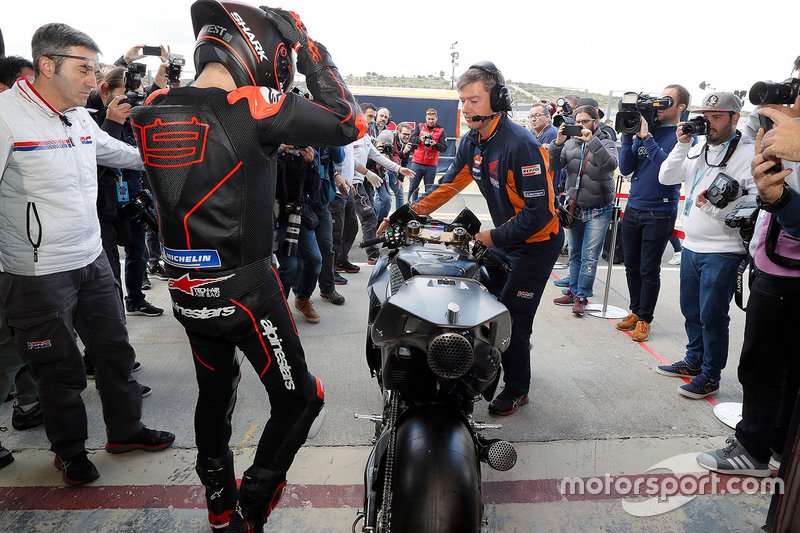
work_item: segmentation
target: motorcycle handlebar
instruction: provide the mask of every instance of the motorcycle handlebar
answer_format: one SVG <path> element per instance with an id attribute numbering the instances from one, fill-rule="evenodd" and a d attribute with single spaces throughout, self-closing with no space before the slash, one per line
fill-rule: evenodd
<path id="1" fill-rule="evenodd" d="M 384 242 L 384 238 L 382 237 L 376 237 L 376 238 L 364 240 L 359 243 L 359 247 L 363 249 L 363 248 L 367 248 Z"/>

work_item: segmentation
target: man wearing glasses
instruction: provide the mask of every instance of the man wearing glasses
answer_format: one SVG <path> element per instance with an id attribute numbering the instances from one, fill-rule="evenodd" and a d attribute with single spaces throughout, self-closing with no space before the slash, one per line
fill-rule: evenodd
<path id="1" fill-rule="evenodd" d="M 97 126 L 84 107 L 96 83 L 99 47 L 89 36 L 64 24 L 47 24 L 36 31 L 31 42 L 35 77 L 20 80 L 0 96 L 0 212 L 3 220 L 0 226 L 0 296 L 10 326 L 37 379 L 46 433 L 56 457 L 54 462 L 68 485 L 83 485 L 100 477 L 86 453 L 87 415 L 80 395 L 87 385 L 81 352 L 76 344 L 75 331 L 96 358 L 96 376 L 108 439 L 106 451 L 117 454 L 135 450 L 160 451 L 172 445 L 174 434 L 147 429 L 141 422 L 142 393 L 139 384 L 130 377 L 135 355 L 129 342 L 121 304 L 109 262 L 102 248 L 97 210 L 97 164 L 142 170 L 142 164 L 136 149 L 110 137 Z"/>
<path id="2" fill-rule="evenodd" d="M 554 141 L 556 138 L 558 130 L 552 124 L 552 119 L 550 113 L 550 107 L 540 103 L 532 106 L 528 116 L 529 120 L 529 129 L 536 138 L 540 145 L 545 146 Z"/>

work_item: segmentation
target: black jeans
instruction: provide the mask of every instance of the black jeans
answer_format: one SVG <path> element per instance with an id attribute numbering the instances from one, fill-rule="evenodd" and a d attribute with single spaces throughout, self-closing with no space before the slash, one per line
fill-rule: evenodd
<path id="1" fill-rule="evenodd" d="M 516 396 L 528 393 L 531 379 L 531 363 L 530 342 L 535 314 L 555 263 L 563 246 L 564 237 L 563 231 L 547 241 L 521 245 L 510 250 L 494 249 L 500 254 L 505 256 L 512 266 L 512 272 L 506 275 L 502 270 L 495 267 L 487 266 L 489 277 L 487 287 L 509 310 L 512 320 L 511 338 L 508 347 L 502 355 L 503 379 L 506 388 Z"/>
<path id="2" fill-rule="evenodd" d="M 146 275 L 148 255 L 146 247 L 146 232 L 144 226 L 139 222 L 130 222 L 131 230 L 131 240 L 125 247 L 125 284 L 127 295 L 126 302 L 134 307 L 141 305 L 145 299 L 142 289 L 142 282 Z"/>
<path id="3" fill-rule="evenodd" d="M 358 221 L 352 194 L 345 197 L 337 194 L 328 206 L 331 214 L 333 229 L 332 233 L 335 258 L 337 264 L 349 260 L 349 252 L 354 242 L 358 232 Z"/>
<path id="4" fill-rule="evenodd" d="M 315 235 L 322 259 L 322 264 L 318 281 L 321 294 L 330 294 L 335 290 L 334 275 L 334 262 L 335 258 L 333 238 L 333 222 L 331 214 L 328 207 L 313 207 L 319 222 L 315 231 Z"/>
<path id="5" fill-rule="evenodd" d="M 796 305 L 800 295 L 800 278 L 781 278 L 756 271 L 747 305 L 744 339 L 738 370 L 739 380 L 743 388 L 742 420 L 736 426 L 736 438 L 758 461 L 767 462 L 771 455 L 770 448 L 782 454 L 787 432 L 800 386 L 800 344 L 794 334 L 797 323 Z"/>
<path id="6" fill-rule="evenodd" d="M 660 267 L 661 259 L 674 227 L 678 211 L 642 211 L 628 206 L 625 210 L 622 225 L 622 234 L 626 275 L 630 298 L 630 309 L 642 320 L 649 323 L 653 320 L 653 316 L 660 289 Z"/>

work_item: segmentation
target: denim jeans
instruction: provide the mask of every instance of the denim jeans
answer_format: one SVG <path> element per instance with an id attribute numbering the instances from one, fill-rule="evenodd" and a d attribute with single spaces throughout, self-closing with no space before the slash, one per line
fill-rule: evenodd
<path id="1" fill-rule="evenodd" d="M 684 247 L 682 251 L 682 258 L 680 272 L 680 307 L 685 320 L 685 328 L 688 338 L 685 361 L 693 367 L 702 366 L 702 373 L 718 381 L 727 362 L 729 339 L 729 305 L 735 291 L 738 266 L 746 256 L 742 254 L 728 253 L 696 253 Z"/>
<path id="2" fill-rule="evenodd" d="M 397 172 L 387 171 L 388 180 L 388 184 L 390 189 L 394 194 L 395 198 L 395 209 L 399 209 L 404 203 L 404 198 L 403 181 L 399 180 Z"/>
<path id="3" fill-rule="evenodd" d="M 379 224 L 385 217 L 387 217 L 391 209 L 391 205 L 392 199 L 389 190 L 388 183 L 385 182 L 376 189 L 375 205 L 374 207 L 377 219 Z M 385 177 L 388 181 L 388 173 Z"/>
<path id="4" fill-rule="evenodd" d="M 437 166 L 431 165 L 424 165 L 412 162 L 409 168 L 417 173 L 411 182 L 409 191 L 411 203 L 415 202 L 420 194 L 423 195 L 429 191 L 434 182 L 437 170 Z M 424 185 L 420 188 L 420 184 L 424 179 Z"/>
<path id="5" fill-rule="evenodd" d="M 597 270 L 597 265 L 611 218 L 612 213 L 611 204 L 606 209 L 587 221 L 576 218 L 567 235 L 569 248 L 570 291 L 576 296 L 582 299 L 591 297 Z"/>
<path id="6" fill-rule="evenodd" d="M 660 290 L 660 269 L 661 259 L 675 223 L 678 211 L 643 211 L 627 206 L 622 223 L 622 234 L 626 275 L 630 298 L 630 310 L 638 315 L 639 319 L 649 323 L 652 319 Z"/>
<path id="7" fill-rule="evenodd" d="M 318 278 L 320 292 L 323 294 L 329 294 L 333 292 L 335 288 L 334 277 L 334 266 L 335 257 L 333 241 L 333 222 L 331 214 L 327 206 L 313 208 L 317 216 L 319 222 L 315 231 L 315 236 L 320 254 L 321 258 L 321 267 Z"/>
<path id="8" fill-rule="evenodd" d="M 322 259 L 314 231 L 308 230 L 305 226 L 301 226 L 299 235 L 297 252 L 292 256 L 286 256 L 283 252 L 282 242 L 285 236 L 286 227 L 284 223 L 277 231 L 276 244 L 277 242 L 276 255 L 280 264 L 279 275 L 287 299 L 290 288 L 294 291 L 296 298 L 303 299 L 309 299 L 314 290 L 321 271 Z"/>
<path id="9" fill-rule="evenodd" d="M 339 263 L 349 261 L 349 252 L 354 242 L 358 232 L 358 219 L 355 210 L 353 195 L 344 196 L 337 194 L 331 202 L 328 207 L 331 214 L 333 227 L 333 245 L 335 256 L 335 263 Z"/>

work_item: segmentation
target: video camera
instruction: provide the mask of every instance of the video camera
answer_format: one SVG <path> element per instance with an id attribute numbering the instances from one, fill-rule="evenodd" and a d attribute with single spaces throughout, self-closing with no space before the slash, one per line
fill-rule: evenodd
<path id="1" fill-rule="evenodd" d="M 169 53 L 168 64 L 166 71 L 167 81 L 169 85 L 178 85 L 180 82 L 180 78 L 182 70 L 185 65 L 185 59 L 183 55 Z"/>
<path id="2" fill-rule="evenodd" d="M 780 83 L 773 82 L 768 80 L 756 82 L 751 88 L 749 92 L 749 100 L 754 105 L 777 104 L 782 104 L 793 105 L 800 92 L 800 79 L 796 78 L 789 78 Z"/>
<path id="3" fill-rule="evenodd" d="M 127 70 L 124 74 L 125 99 L 120 103 L 129 103 L 133 107 L 144 104 L 146 96 L 142 93 L 136 91 L 142 86 L 142 77 L 146 72 L 146 65 L 142 63 L 137 63 L 133 62 L 128 64 Z"/>
<path id="4" fill-rule="evenodd" d="M 565 123 L 568 125 L 574 125 L 575 121 L 572 108 L 568 101 L 564 98 L 558 98 L 556 101 L 557 106 L 561 108 L 562 112 L 553 117 L 553 124 L 556 128 L 560 128 L 561 124 Z"/>
<path id="5" fill-rule="evenodd" d="M 684 123 L 683 128 L 683 133 L 686 135 L 707 135 L 710 125 L 707 119 L 703 116 L 699 116 Z"/>
<path id="6" fill-rule="evenodd" d="M 656 118 L 656 111 L 670 108 L 674 103 L 673 99 L 669 96 L 659 97 L 652 97 L 646 94 L 631 92 L 625 92 L 619 103 L 619 109 L 616 117 L 615 130 L 620 133 L 634 135 L 640 131 L 641 127 L 641 121 L 643 117 L 647 122 L 649 127 L 653 129 Z"/>

